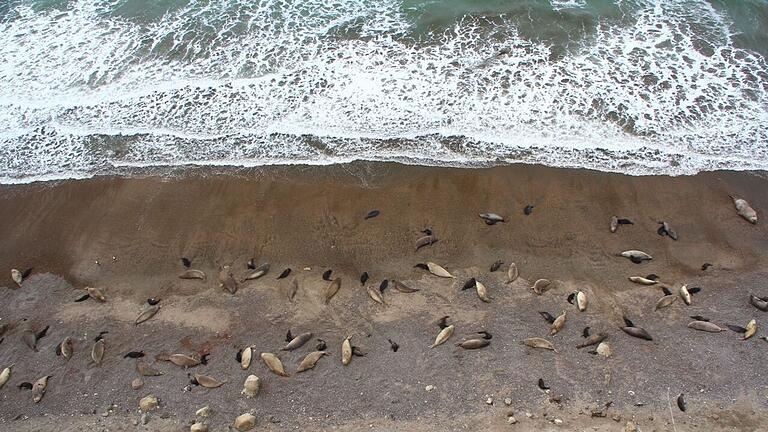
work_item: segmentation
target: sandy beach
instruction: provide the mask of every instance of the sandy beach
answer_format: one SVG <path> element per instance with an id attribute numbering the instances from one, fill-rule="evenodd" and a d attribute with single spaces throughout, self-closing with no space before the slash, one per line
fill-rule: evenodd
<path id="1" fill-rule="evenodd" d="M 34 352 L 20 340 L 19 326 L 6 332 L 0 345 L 0 369 L 14 363 L 11 379 L 0 391 L 0 430 L 187 430 L 194 421 L 205 421 L 212 431 L 226 431 L 238 415 L 251 411 L 257 418 L 256 430 L 505 431 L 591 430 L 694 431 L 751 431 L 768 429 L 768 388 L 762 373 L 768 366 L 765 314 L 749 304 L 749 293 L 766 296 L 768 177 L 764 172 L 710 172 L 678 177 L 641 177 L 524 165 L 479 169 L 435 168 L 361 162 L 327 167 L 275 167 L 241 170 L 190 170 L 131 178 L 113 177 L 0 187 L 0 324 L 27 318 L 34 331 L 51 326 Z M 653 310 L 663 290 L 631 283 L 627 277 L 654 274 L 675 290 L 682 284 L 701 288 L 688 307 L 680 299 L 666 309 Z M 265 277 L 240 284 L 234 296 L 219 288 L 219 267 L 228 264 L 239 281 L 250 258 L 272 267 Z M 704 333 L 686 327 L 696 314 L 721 326 L 758 321 L 758 333 L 747 341 L 737 332 Z M 606 334 L 614 356 L 607 358 L 576 348 L 585 327 Z M 364 288 L 394 278 L 420 291 L 406 294 L 390 288 L 384 292 L 386 307 L 373 302 Z M 207 363 L 187 370 L 154 358 L 160 353 L 208 354 Z M 143 378 L 143 388 L 133 390 L 137 362 L 123 355 L 137 350 L 164 375 Z M 295 374 L 299 361 L 316 346 L 316 337 L 326 341 L 329 353 L 311 371 Z M 763 219 L 755 226 L 738 216 L 728 194 L 746 198 Z M 281 351 L 287 331 L 314 333 L 313 339 L 297 351 Z M 260 352 L 278 353 L 290 377 L 277 377 L 257 358 Z M 454 345 L 480 331 L 493 334 L 489 347 L 466 351 Z M 45 397 L 35 405 L 31 392 L 16 386 L 51 374 Z M 429 349 L 439 331 L 438 320 L 446 314 L 457 331 L 444 345 Z M 623 314 L 650 333 L 654 341 L 633 338 L 621 331 Z M 227 382 L 214 390 L 191 385 L 187 373 L 202 373 Z M 161 298 L 158 315 L 136 327 L 134 321 L 150 297 Z M 341 366 L 341 342 L 349 335 L 364 355 Z M 553 337 L 539 311 L 568 315 L 565 327 Z M 461 286 L 471 277 L 483 282 L 493 299 L 487 304 Z M 263 381 L 259 394 L 250 400 L 241 394 L 243 380 L 252 373 Z M 327 306 L 322 296 L 329 283 L 320 276 L 328 269 L 343 282 Z M 206 280 L 181 280 L 182 256 L 208 275 Z M 93 339 L 103 330 L 106 349 L 102 365 L 90 364 Z M 456 278 L 439 278 L 413 265 L 428 261 L 443 265 Z M 142 418 L 137 401 L 150 393 L 159 397 L 160 407 Z M 540 336 L 553 342 L 556 352 L 525 347 L 519 341 Z M 654 259 L 638 265 L 616 254 L 631 249 L 646 251 Z M 238 350 L 252 345 L 257 355 L 247 371 L 235 360 Z M 74 342 L 74 355 L 68 361 L 55 353 L 56 346 L 68 335 Z M 87 286 L 101 289 L 108 301 L 75 301 Z M 576 290 L 585 292 L 590 303 L 583 313 L 566 300 Z M 440 241 L 415 251 L 414 244 L 428 227 Z M 539 297 L 529 287 L 539 278 L 552 279 L 554 287 Z M 679 241 L 657 234 L 658 221 L 668 221 L 679 234 Z M 10 277 L 10 269 L 34 268 L 18 289 Z M 499 213 L 507 221 L 490 226 L 477 216 L 483 212 Z M 613 215 L 634 221 L 611 234 L 608 223 Z M 516 263 L 521 276 L 511 284 L 504 283 L 508 264 Z M 294 279 L 300 287 L 293 303 L 286 296 Z M 209 405 L 212 416 L 196 420 L 195 411 Z M 674 398 L 684 393 L 688 411 L 681 412 Z M 488 270 L 497 259 L 504 262 L 496 273 Z M 545 392 L 536 385 L 540 377 L 551 389 Z M 363 271 L 371 276 L 364 286 L 358 279 Z M 377 218 L 363 219 L 373 209 L 381 211 Z M 293 269 L 287 278 L 275 279 L 286 268 Z M 388 338 L 400 345 L 393 353 Z"/>

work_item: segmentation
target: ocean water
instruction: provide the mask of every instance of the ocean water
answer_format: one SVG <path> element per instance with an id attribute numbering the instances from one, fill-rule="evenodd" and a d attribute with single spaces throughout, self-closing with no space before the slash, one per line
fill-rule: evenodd
<path id="1" fill-rule="evenodd" d="M 4 0 L 0 2 L 0 184 L 129 172 L 137 167 L 212 165 L 331 164 L 360 159 L 418 164 L 473 167 L 515 163 L 534 163 L 628 173 L 681 175 L 716 169 L 768 169 L 768 0 L 255 0 Z"/>

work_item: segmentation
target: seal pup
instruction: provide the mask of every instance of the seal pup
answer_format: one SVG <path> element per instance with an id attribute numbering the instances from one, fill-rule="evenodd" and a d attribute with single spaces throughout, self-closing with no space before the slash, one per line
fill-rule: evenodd
<path id="1" fill-rule="evenodd" d="M 260 379 L 255 375 L 249 375 L 246 379 L 243 385 L 243 389 L 240 393 L 249 398 L 255 397 L 258 393 L 260 389 Z"/>
<path id="2" fill-rule="evenodd" d="M 493 225 L 496 223 L 501 222 L 505 222 L 505 219 L 501 216 L 497 214 L 490 212 L 486 213 L 480 213 L 479 216 L 482 219 L 489 225 Z"/>
<path id="3" fill-rule="evenodd" d="M 654 280 L 643 277 L 637 276 L 633 276 L 628 278 L 631 282 L 636 283 L 642 285 L 646 285 L 648 286 L 657 284 L 659 282 L 656 280 Z"/>
<path id="4" fill-rule="evenodd" d="M 341 361 L 344 366 L 348 365 L 351 361 L 353 352 L 350 340 L 352 336 L 348 336 L 343 340 L 341 348 Z"/>
<path id="5" fill-rule="evenodd" d="M 511 263 L 507 271 L 507 279 L 505 283 L 509 284 L 513 282 L 518 278 L 519 274 L 518 268 L 517 267 L 515 263 Z"/>
<path id="6" fill-rule="evenodd" d="M 496 260 L 490 267 L 490 272 L 496 272 L 501 266 L 504 262 L 501 260 Z"/>
<path id="7" fill-rule="evenodd" d="M 103 359 L 104 354 L 105 350 L 105 343 L 103 339 L 98 339 L 94 344 L 91 351 L 91 357 L 95 365 L 100 366 Z"/>
<path id="8" fill-rule="evenodd" d="M 687 409 L 687 405 L 683 393 L 680 393 L 678 397 L 677 398 L 677 405 L 680 410 L 680 411 L 685 412 Z"/>
<path id="9" fill-rule="evenodd" d="M 45 376 L 35 381 L 32 387 L 33 401 L 35 403 L 39 403 L 42 399 L 45 393 L 48 384 L 48 380 L 53 376 Z"/>
<path id="10" fill-rule="evenodd" d="M 535 206 L 531 205 L 526 205 L 523 210 L 524 215 L 528 216 L 528 215 L 532 214 L 533 211 Z"/>
<path id="11" fill-rule="evenodd" d="M 669 223 L 665 221 L 661 221 L 657 222 L 661 225 L 657 231 L 658 234 L 662 236 L 666 235 L 670 237 L 672 240 L 676 241 L 678 240 L 678 236 L 675 230 L 671 227 Z"/>
<path id="12" fill-rule="evenodd" d="M 579 311 L 584 312 L 586 309 L 588 304 L 588 300 L 585 293 L 579 290 L 576 294 L 576 301 L 577 307 Z"/>
<path id="13" fill-rule="evenodd" d="M 651 341 L 653 340 L 652 336 L 644 329 L 635 325 L 633 322 L 624 316 L 623 318 L 625 326 L 620 327 L 624 332 L 633 337 Z"/>
<path id="14" fill-rule="evenodd" d="M 191 260 L 185 257 L 181 257 L 180 259 L 183 266 L 183 267 L 188 269 L 190 268 L 192 264 Z"/>
<path id="15" fill-rule="evenodd" d="M 264 352 L 260 356 L 267 367 L 274 373 L 279 376 L 285 377 L 289 376 L 285 371 L 282 363 L 278 356 L 272 353 L 268 353 Z"/>
<path id="16" fill-rule="evenodd" d="M 490 345 L 491 341 L 483 338 L 477 339 L 470 339 L 456 344 L 456 346 L 461 348 L 470 350 L 473 349 L 479 349 Z"/>
<path id="17" fill-rule="evenodd" d="M 550 336 L 553 336 L 559 332 L 564 327 L 566 320 L 566 311 L 563 311 L 562 314 L 557 317 L 552 324 L 550 330 Z"/>
<path id="18" fill-rule="evenodd" d="M 180 367 L 187 368 L 193 367 L 201 364 L 201 358 L 196 355 L 176 354 L 172 354 L 168 356 L 167 360 L 175 365 Z"/>
<path id="19" fill-rule="evenodd" d="M 180 273 L 179 278 L 184 279 L 193 279 L 206 280 L 206 275 L 203 271 L 195 269 L 188 269 L 181 274 Z"/>
<path id="20" fill-rule="evenodd" d="M 326 281 L 332 281 L 331 276 L 331 275 L 333 271 L 332 269 L 327 269 L 322 275 L 322 279 Z"/>
<path id="21" fill-rule="evenodd" d="M 145 353 L 142 351 L 131 351 L 127 353 L 126 353 L 123 358 L 131 358 L 135 359 L 137 358 L 141 358 L 145 356 Z"/>
<path id="22" fill-rule="evenodd" d="M 36 352 L 38 351 L 37 344 L 38 339 L 37 334 L 32 328 L 30 324 L 24 318 L 24 324 L 19 334 L 22 341 L 26 345 L 31 349 Z"/>
<path id="23" fill-rule="evenodd" d="M 23 282 L 22 274 L 20 270 L 13 268 L 15 269 L 11 269 L 11 277 L 14 283 L 16 283 L 18 287 L 22 287 L 22 280 Z"/>
<path id="24" fill-rule="evenodd" d="M 326 350 L 327 346 L 325 341 L 321 339 L 317 338 L 319 339 L 315 339 L 319 342 L 316 345 L 315 350 L 318 351 L 322 351 Z"/>
<path id="25" fill-rule="evenodd" d="M 750 304 L 751 304 L 758 309 L 765 312 L 768 312 L 768 297 L 763 298 L 755 296 L 754 294 L 750 294 Z"/>
<path id="26" fill-rule="evenodd" d="M 701 331 L 709 332 L 714 333 L 718 333 L 726 330 L 713 323 L 706 321 L 693 321 L 688 324 L 689 328 Z"/>
<path id="27" fill-rule="evenodd" d="M 662 297 L 658 300 L 654 308 L 654 310 L 658 310 L 664 308 L 665 308 L 671 305 L 676 301 L 678 297 L 675 295 L 670 294 Z"/>
<path id="28" fill-rule="evenodd" d="M 431 234 L 426 236 L 421 237 L 416 241 L 415 246 L 415 250 L 417 251 L 421 248 L 427 246 L 429 246 L 438 242 L 438 238 L 434 235 Z"/>
<path id="29" fill-rule="evenodd" d="M 86 300 L 92 297 L 87 293 L 86 293 L 82 295 L 81 296 L 74 300 L 74 302 L 81 302 Z"/>
<path id="30" fill-rule="evenodd" d="M 372 286 L 370 286 L 366 288 L 368 294 L 371 299 L 375 302 L 382 305 L 386 305 L 386 304 L 383 297 L 379 291 L 375 288 Z"/>
<path id="31" fill-rule="evenodd" d="M 369 211 L 364 218 L 364 220 L 368 220 L 369 219 L 374 218 L 380 215 L 380 211 L 376 209 Z"/>
<path id="32" fill-rule="evenodd" d="M 226 265 L 222 267 L 222 268 L 219 274 L 219 287 L 230 293 L 234 295 L 238 290 L 238 286 L 231 271 L 230 270 L 230 266 Z"/>
<path id="33" fill-rule="evenodd" d="M 380 283 L 379 287 L 379 291 L 382 295 L 384 292 L 389 284 L 389 280 L 387 279 L 385 279 Z"/>
<path id="34" fill-rule="evenodd" d="M 148 298 L 147 301 L 148 305 L 153 306 L 158 304 L 161 300 L 162 299 L 156 298 Z"/>
<path id="35" fill-rule="evenodd" d="M 575 346 L 579 349 L 598 344 L 602 342 L 607 338 L 607 334 L 599 332 L 601 333 L 596 333 L 589 336 L 583 341 Z"/>
<path id="36" fill-rule="evenodd" d="M 135 325 L 140 324 L 152 318 L 160 309 L 159 304 L 154 306 L 150 306 L 143 310 L 135 320 Z"/>
<path id="37" fill-rule="evenodd" d="M 582 334 L 583 338 L 588 338 L 590 335 L 590 328 L 592 328 L 588 326 L 583 329 Z"/>
<path id="38" fill-rule="evenodd" d="M 367 272 L 363 272 L 360 277 L 361 286 L 364 286 L 366 282 L 369 278 L 369 276 Z"/>
<path id="39" fill-rule="evenodd" d="M 393 352 L 397 352 L 399 348 L 399 345 L 395 342 L 390 339 L 388 339 L 389 344 L 390 342 L 390 347 Z"/>
<path id="40" fill-rule="evenodd" d="M 755 319 L 751 319 L 747 325 L 744 334 L 742 338 L 744 340 L 746 340 L 754 336 L 757 330 L 757 324 Z"/>
<path id="41" fill-rule="evenodd" d="M 249 270 L 243 278 L 243 282 L 257 279 L 267 274 L 270 268 L 270 263 L 266 263 L 259 266 Z"/>
<path id="42" fill-rule="evenodd" d="M 311 339 L 313 335 L 311 332 L 305 332 L 295 337 L 285 346 L 280 350 L 285 351 L 291 351 L 299 348 Z"/>
<path id="43" fill-rule="evenodd" d="M 326 289 L 325 293 L 325 297 L 324 301 L 326 305 L 329 304 L 330 300 L 335 296 L 340 289 L 342 281 L 341 278 L 336 278 L 330 283 Z"/>
<path id="44" fill-rule="evenodd" d="M 440 331 L 436 337 L 434 343 L 428 347 L 433 348 L 442 344 L 446 342 L 453 334 L 455 330 L 455 325 L 448 325 Z"/>
<path id="45" fill-rule="evenodd" d="M 203 387 L 208 388 L 217 388 L 221 386 L 227 382 L 225 381 L 220 381 L 214 378 L 207 375 L 200 374 L 195 373 L 192 376 L 197 384 Z"/>
<path id="46" fill-rule="evenodd" d="M 328 353 L 324 351 L 313 351 L 306 355 L 295 372 L 300 373 L 306 371 L 315 367 L 318 361 L 325 355 Z"/>
<path id="47" fill-rule="evenodd" d="M 58 345 L 57 354 L 63 356 L 67 361 L 71 358 L 73 354 L 73 344 L 71 338 L 68 336 Z"/>
<path id="48" fill-rule="evenodd" d="M 547 291 L 552 287 L 552 282 L 547 279 L 539 279 L 534 282 L 531 288 L 534 293 L 538 295 L 541 295 Z"/>
<path id="49" fill-rule="evenodd" d="M 438 320 L 438 326 L 441 330 L 446 328 L 447 326 L 448 328 L 447 319 L 450 317 L 448 316 L 444 316 Z"/>
<path id="50" fill-rule="evenodd" d="M 686 284 L 684 284 L 679 288 L 679 292 L 680 296 L 686 304 L 687 305 L 691 305 L 692 299 L 691 295 L 688 289 Z"/>
<path id="51" fill-rule="evenodd" d="M 475 286 L 477 295 L 480 300 L 488 304 L 491 300 L 490 295 L 489 297 L 488 291 L 484 284 L 477 280 Z"/>
<path id="52" fill-rule="evenodd" d="M 106 302 L 106 299 L 102 292 L 99 289 L 91 287 L 85 287 L 84 290 L 88 293 L 89 297 L 99 302 Z"/>
<path id="53" fill-rule="evenodd" d="M 746 200 L 729 195 L 733 202 L 737 210 L 737 213 L 752 224 L 756 224 L 758 219 L 756 211 L 752 208 Z"/>
<path id="54" fill-rule="evenodd" d="M 398 291 L 404 293 L 411 293 L 419 291 L 419 289 L 413 288 L 412 288 L 397 280 L 392 280 L 394 288 Z"/>
<path id="55" fill-rule="evenodd" d="M 636 250 L 628 250 L 620 253 L 620 256 L 625 257 L 631 260 L 634 264 L 639 264 L 647 260 L 652 260 L 652 256 L 642 251 Z"/>
<path id="56" fill-rule="evenodd" d="M 291 268 L 287 268 L 275 279 L 282 279 L 287 277 L 291 272 Z"/>
<path id="57" fill-rule="evenodd" d="M 0 373 L 0 389 L 8 382 L 11 376 L 11 371 L 15 364 L 11 364 L 5 368 Z"/>
<path id="58" fill-rule="evenodd" d="M 289 301 L 289 302 L 293 302 L 298 291 L 299 287 L 298 280 L 294 278 L 291 283 L 287 292 L 287 297 Z"/>
<path id="59" fill-rule="evenodd" d="M 256 267 L 254 257 L 250 258 L 246 264 L 246 268 L 250 270 L 254 270 Z"/>
<path id="60" fill-rule="evenodd" d="M 522 339 L 521 343 L 526 346 L 533 348 L 536 348 L 549 350 L 556 351 L 552 343 L 545 339 L 537 337 L 530 338 Z"/>
<path id="61" fill-rule="evenodd" d="M 252 359 L 253 347 L 249 346 L 245 348 L 240 352 L 240 359 L 241 369 L 245 370 L 249 368 Z"/>

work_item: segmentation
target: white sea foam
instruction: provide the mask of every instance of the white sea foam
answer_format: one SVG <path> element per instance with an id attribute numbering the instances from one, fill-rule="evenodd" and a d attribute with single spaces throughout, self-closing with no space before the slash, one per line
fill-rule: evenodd
<path id="1" fill-rule="evenodd" d="M 131 166 L 327 164 L 356 160 L 386 160 L 435 165 L 468 166 L 522 162 L 639 174 L 689 174 L 708 169 L 768 169 L 768 68 L 763 56 L 734 46 L 728 21 L 705 1 L 655 1 L 632 6 L 624 20 L 601 18 L 565 55 L 556 56 L 550 44 L 520 36 L 513 18 L 501 15 L 499 24 L 469 15 L 441 33 L 415 33 L 409 10 L 397 1 L 378 1 L 375 6 L 357 0 L 265 1 L 237 6 L 194 0 L 154 21 L 123 17 L 110 13 L 123 2 L 99 3 L 76 0 L 65 10 L 42 12 L 19 6 L 0 25 L 0 183 L 101 174 Z M 587 7 L 582 1 L 551 1 L 560 12 Z"/>

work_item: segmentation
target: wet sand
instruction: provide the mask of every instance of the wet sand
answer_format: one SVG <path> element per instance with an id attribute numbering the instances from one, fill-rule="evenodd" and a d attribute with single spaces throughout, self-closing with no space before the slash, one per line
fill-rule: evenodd
<path id="1" fill-rule="evenodd" d="M 191 170 L 178 177 L 110 178 L 0 187 L 0 306 L 1 323 L 26 318 L 37 329 L 51 325 L 35 353 L 21 343 L 18 328 L 8 332 L 0 346 L 0 368 L 15 362 L 11 379 L 0 391 L 0 428 L 19 430 L 188 430 L 198 408 L 209 405 L 215 414 L 207 420 L 212 430 L 226 430 L 237 415 L 251 410 L 257 418 L 257 430 L 620 430 L 631 420 L 644 431 L 751 430 L 768 429 L 768 390 L 761 373 L 768 365 L 763 328 L 750 341 L 731 331 L 711 335 L 686 328 L 690 315 L 702 315 L 719 324 L 745 325 L 752 317 L 762 326 L 766 314 L 748 304 L 750 291 L 765 297 L 767 231 L 764 219 L 755 226 L 738 217 L 728 194 L 744 196 L 763 218 L 768 202 L 766 173 L 712 172 L 689 177 L 639 177 L 534 166 L 514 166 L 472 170 L 357 163 L 333 167 L 279 167 L 245 170 Z M 209 353 L 208 363 L 186 371 L 165 361 L 155 364 L 165 375 L 143 378 L 144 387 L 134 391 L 135 360 L 122 358 L 130 350 L 144 350 L 150 363 L 158 353 Z M 652 310 L 662 290 L 630 283 L 627 278 L 653 273 L 675 288 L 683 283 L 702 288 L 688 307 L 681 300 L 661 311 Z M 295 375 L 296 366 L 315 345 L 315 340 L 294 352 L 279 352 L 288 328 L 295 334 L 310 331 L 327 342 L 329 353 L 313 370 Z M 218 283 L 219 265 L 230 264 L 239 279 L 251 258 L 272 264 L 268 276 L 242 284 L 235 296 L 222 291 Z M 256 356 L 249 370 L 242 370 L 234 358 L 239 348 L 279 353 L 291 377 L 274 376 Z M 371 275 L 367 285 L 378 285 L 385 278 L 400 280 L 421 291 L 409 294 L 385 290 L 386 306 L 374 304 L 357 278 L 365 270 Z M 614 356 L 607 359 L 575 348 L 585 326 L 608 333 Z M 468 352 L 454 345 L 482 329 L 494 334 L 489 347 Z M 43 401 L 33 405 L 31 392 L 16 387 L 45 375 L 53 375 Z M 629 337 L 619 329 L 623 313 L 654 336 L 650 342 Z M 161 312 L 138 327 L 132 323 L 149 297 L 161 297 Z M 367 356 L 354 358 L 349 366 L 340 365 L 340 344 L 347 335 Z M 323 272 L 328 269 L 343 280 L 340 292 L 325 306 Z M 89 365 L 92 339 L 103 330 L 107 348 L 102 366 Z M 160 407 L 141 425 L 138 400 L 151 392 L 160 398 Z M 538 311 L 569 315 L 564 329 L 553 337 Z M 445 314 L 457 332 L 446 344 L 429 350 Z M 188 387 L 192 371 L 228 381 L 221 388 Z M 180 280 L 182 255 L 209 276 L 206 281 Z M 489 287 L 492 303 L 482 303 L 473 291 L 459 289 L 472 276 Z M 456 279 L 438 279 L 413 265 L 430 260 L 447 268 Z M 239 394 L 249 373 L 262 378 L 262 392 L 252 400 Z M 631 248 L 650 252 L 654 260 L 637 265 L 615 254 Z M 87 285 L 101 288 L 109 301 L 73 302 Z M 558 352 L 526 348 L 519 341 L 534 336 L 552 340 Z M 66 335 L 74 339 L 74 357 L 68 361 L 55 355 L 55 348 Z M 414 242 L 425 228 L 432 228 L 440 241 L 415 252 Z M 14 289 L 9 269 L 35 267 L 21 289 Z M 586 292 L 590 303 L 585 313 L 565 301 L 577 289 Z M 539 278 L 553 279 L 555 287 L 539 297 L 528 286 Z M 679 242 L 656 233 L 659 219 L 670 222 L 680 236 Z M 488 227 L 476 214 L 489 211 L 504 215 L 508 222 Z M 635 221 L 612 234 L 607 227 L 612 214 Z M 520 268 L 520 280 L 505 285 L 505 269 L 513 261 Z M 293 304 L 285 296 L 294 278 L 301 287 Z M 673 399 L 683 392 L 689 409 L 681 413 Z M 606 418 L 590 415 L 609 401 Z M 288 279 L 275 279 L 286 266 L 293 269 Z M 540 377 L 552 388 L 548 394 L 537 387 Z M 488 272 L 495 260 L 504 260 L 500 271 Z M 377 218 L 363 220 L 373 208 L 382 212 Z M 391 352 L 387 338 L 399 343 L 399 351 Z M 532 215 L 523 215 L 525 205 L 535 206 Z M 514 414 L 518 424 L 507 424 L 508 414 Z M 674 426 L 666 399 L 670 393 Z"/>

